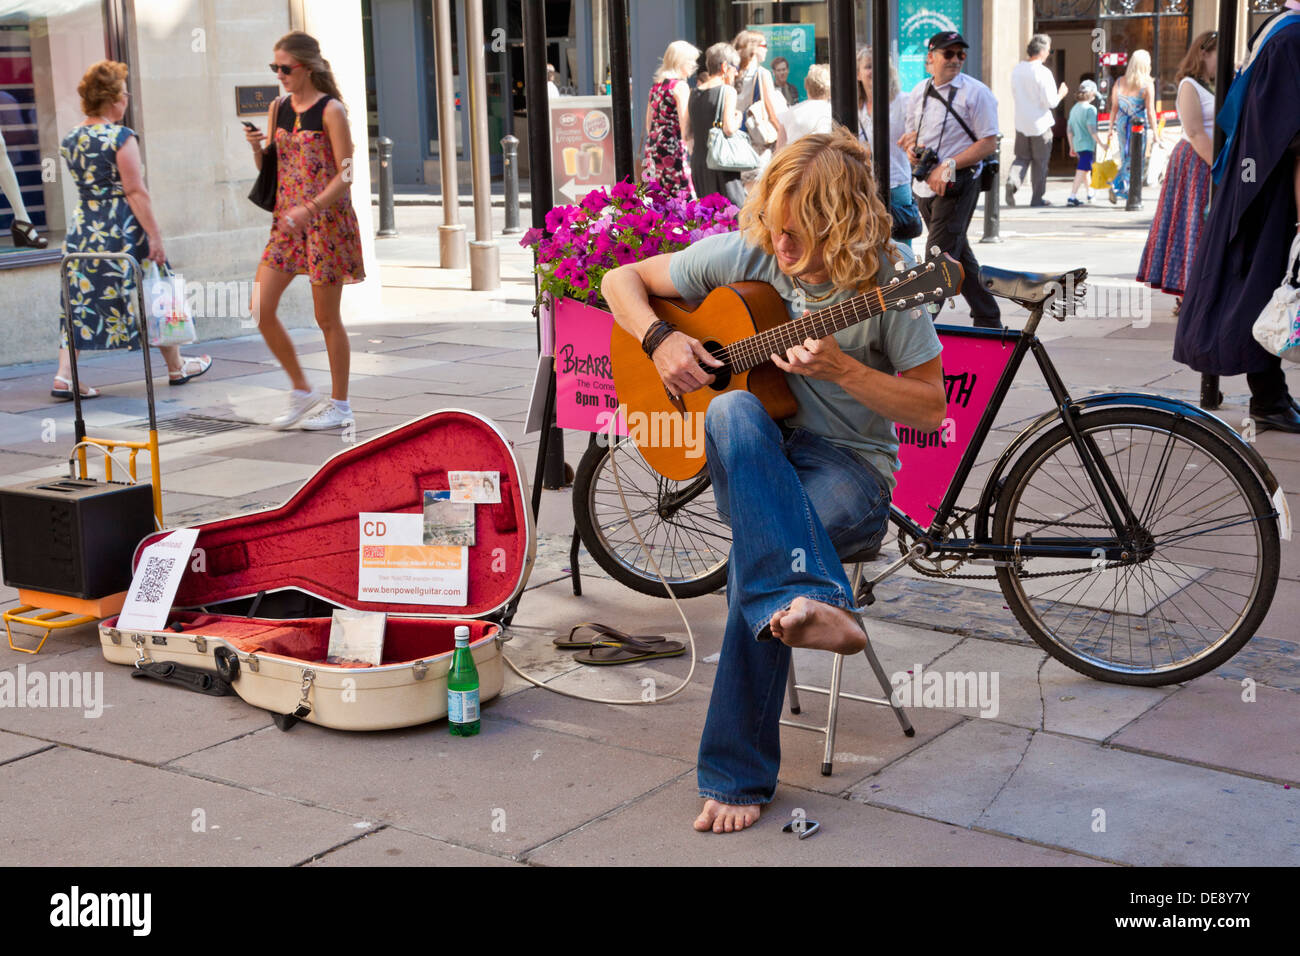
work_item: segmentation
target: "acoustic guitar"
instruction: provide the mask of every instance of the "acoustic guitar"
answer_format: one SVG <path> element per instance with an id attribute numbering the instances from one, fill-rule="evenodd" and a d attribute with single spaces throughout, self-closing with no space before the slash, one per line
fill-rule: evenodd
<path id="1" fill-rule="evenodd" d="M 941 254 L 896 276 L 887 284 L 790 321 L 784 300 L 770 284 L 754 281 L 739 282 L 716 288 L 695 308 L 681 300 L 649 297 L 654 314 L 697 340 L 723 365 L 718 368 L 701 367 L 715 378 L 712 383 L 678 398 L 668 393 L 652 360 L 645 355 L 638 340 L 615 323 L 611 336 L 611 356 L 615 385 L 628 436 L 634 441 L 646 462 L 665 479 L 688 480 L 704 470 L 703 421 L 710 402 L 725 392 L 744 388 L 758 397 L 770 415 L 777 420 L 792 416 L 799 406 L 781 371 L 769 358 L 809 339 L 819 339 L 891 310 L 904 310 L 943 300 L 957 294 L 963 279 L 962 266 L 948 254 Z"/>

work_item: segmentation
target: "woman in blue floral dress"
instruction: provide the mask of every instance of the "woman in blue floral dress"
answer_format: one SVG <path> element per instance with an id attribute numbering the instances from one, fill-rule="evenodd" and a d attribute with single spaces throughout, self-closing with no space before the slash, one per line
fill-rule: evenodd
<path id="1" fill-rule="evenodd" d="M 127 107 L 125 64 L 102 60 L 89 68 L 78 87 L 85 119 L 62 139 L 60 152 L 78 190 L 79 201 L 64 243 L 64 252 L 126 252 L 143 264 L 147 258 L 168 272 L 162 239 L 142 177 L 142 166 L 135 132 L 120 124 Z M 68 296 L 74 345 L 79 349 L 98 350 L 140 346 L 135 313 L 137 297 L 131 268 L 120 261 L 77 262 Z M 209 356 L 184 358 L 176 345 L 159 348 L 168 366 L 170 385 L 180 385 L 205 372 L 212 365 Z M 58 367 L 51 394 L 58 399 L 72 399 L 67 334 L 60 295 L 61 344 Z M 96 398 L 98 390 L 81 384 L 82 398 Z"/>

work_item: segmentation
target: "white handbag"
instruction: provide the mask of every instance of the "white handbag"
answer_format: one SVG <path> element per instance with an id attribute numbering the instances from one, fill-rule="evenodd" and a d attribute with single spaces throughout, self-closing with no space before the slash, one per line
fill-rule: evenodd
<path id="1" fill-rule="evenodd" d="M 1300 362 L 1300 232 L 1291 244 L 1286 274 L 1252 327 L 1252 333 L 1256 341 L 1267 351 L 1288 361 Z"/>

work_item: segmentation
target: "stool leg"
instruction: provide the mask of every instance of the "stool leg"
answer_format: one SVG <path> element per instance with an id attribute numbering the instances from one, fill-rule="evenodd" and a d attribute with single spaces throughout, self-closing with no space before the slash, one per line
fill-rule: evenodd
<path id="1" fill-rule="evenodd" d="M 799 715 L 801 711 L 796 684 L 796 679 L 794 659 L 792 652 L 790 663 L 788 670 L 788 684 L 787 691 L 791 714 Z"/>
<path id="2" fill-rule="evenodd" d="M 842 654 L 835 654 L 829 691 L 829 705 L 825 737 L 825 747 L 824 758 L 821 769 L 821 776 L 831 776 L 838 710 L 842 668 L 844 658 Z"/>
<path id="3" fill-rule="evenodd" d="M 878 680 L 884 694 L 896 716 L 906 737 L 915 737 L 915 731 L 902 707 L 894 702 L 893 689 L 875 653 L 869 638 L 863 652 Z"/>

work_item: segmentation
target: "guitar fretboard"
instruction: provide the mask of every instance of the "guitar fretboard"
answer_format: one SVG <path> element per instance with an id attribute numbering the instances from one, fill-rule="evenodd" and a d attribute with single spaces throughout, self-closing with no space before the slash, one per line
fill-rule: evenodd
<path id="1" fill-rule="evenodd" d="M 913 308 L 942 298 L 953 290 L 945 291 L 943 287 L 952 285 L 946 263 L 939 264 L 943 274 L 935 275 L 935 264 L 931 262 L 909 271 L 905 281 L 895 286 L 883 286 L 800 317 L 794 320 L 732 343 L 718 357 L 727 362 L 735 372 L 745 372 L 769 360 L 772 354 L 784 356 L 788 350 L 810 338 L 819 339 L 848 328 L 891 309 L 901 310 Z"/>

